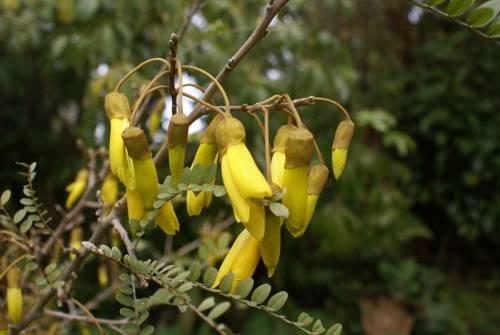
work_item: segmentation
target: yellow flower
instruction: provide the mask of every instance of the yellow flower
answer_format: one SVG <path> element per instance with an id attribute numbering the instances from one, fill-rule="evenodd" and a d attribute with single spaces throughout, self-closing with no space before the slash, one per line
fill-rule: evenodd
<path id="1" fill-rule="evenodd" d="M 285 153 L 286 142 L 290 132 L 295 129 L 293 126 L 285 125 L 279 128 L 274 138 L 273 145 L 273 153 L 271 161 L 271 168 L 272 182 L 281 188 L 282 188 L 283 182 L 282 184 L 285 165 L 285 160 L 286 162 Z"/>
<path id="2" fill-rule="evenodd" d="M 157 214 L 155 218 L 155 223 L 168 235 L 174 235 L 179 229 L 180 225 L 175 212 L 171 201 L 168 201 L 161 207 Z"/>
<path id="3" fill-rule="evenodd" d="M 217 124 L 222 118 L 218 115 L 217 115 L 205 130 L 200 141 L 200 143 L 192 163 L 191 168 L 197 165 L 208 166 L 215 163 L 217 158 L 217 148 L 215 138 L 215 128 Z M 186 204 L 189 217 L 190 216 L 195 216 L 200 214 L 203 207 L 207 207 L 210 205 L 212 197 L 212 193 L 201 190 L 197 195 L 192 191 L 188 191 L 186 197 Z M 210 181 L 212 185 L 215 180 Z"/>
<path id="4" fill-rule="evenodd" d="M 321 193 L 328 178 L 329 173 L 328 168 L 324 165 L 314 165 L 309 173 L 308 181 L 307 200 L 307 206 L 306 223 L 299 232 L 296 233 L 297 237 L 303 235 L 309 224 L 311 220 L 315 210 L 319 195 Z"/>
<path id="5" fill-rule="evenodd" d="M 134 172 L 135 172 L 135 188 L 132 189 L 136 191 L 146 209 L 151 208 L 157 196 L 158 190 L 158 178 L 156 169 L 146 137 L 143 130 L 137 127 L 129 127 L 123 132 L 122 136 L 129 155 L 132 160 Z"/>
<path id="6" fill-rule="evenodd" d="M 130 108 L 128 100 L 126 96 L 117 92 L 111 92 L 106 95 L 105 102 L 105 109 L 110 122 L 110 131 L 109 154 L 110 167 L 113 174 L 117 176 L 124 184 L 128 189 L 135 189 L 135 183 L 134 172 L 132 162 L 129 157 L 122 138 L 122 132 L 129 127 L 129 122 L 128 118 L 130 114 Z"/>
<path id="7" fill-rule="evenodd" d="M 109 282 L 109 278 L 107 270 L 106 264 L 102 262 L 100 262 L 98 269 L 98 281 L 101 288 L 105 288 L 107 286 Z"/>
<path id="8" fill-rule="evenodd" d="M 232 287 L 234 290 L 242 280 L 252 276 L 259 262 L 260 256 L 259 242 L 249 234 L 249 232 L 245 229 L 240 234 L 234 242 L 222 263 L 218 272 L 214 285 L 214 287 L 218 286 L 224 276 L 231 272 L 234 275 Z"/>
<path id="9" fill-rule="evenodd" d="M 274 273 L 280 258 L 281 236 L 281 228 L 282 218 L 275 216 L 268 210 L 266 210 L 266 215 L 265 232 L 264 237 L 260 244 L 260 249 L 262 256 L 263 261 L 268 271 L 268 277 L 271 277 Z"/>
<path id="10" fill-rule="evenodd" d="M 263 225 L 263 220 L 258 220 L 249 224 L 252 215 L 250 210 L 259 208 L 252 205 L 252 199 L 261 199 L 272 196 L 271 188 L 256 165 L 250 153 L 244 143 L 245 137 L 245 131 L 241 122 L 234 118 L 227 118 L 219 122 L 216 131 L 216 137 L 217 143 L 221 157 L 221 166 L 223 181 L 228 195 L 231 201 L 233 208 L 235 217 L 238 222 L 242 222 L 256 239 L 261 240 L 263 236 L 264 227 L 259 225 Z M 254 214 L 260 216 L 259 212 Z"/>
<path id="11" fill-rule="evenodd" d="M 66 201 L 65 205 L 67 209 L 71 208 L 78 199 L 82 194 L 86 188 L 88 176 L 89 173 L 87 169 L 81 169 L 78 173 L 76 177 L 75 181 L 66 186 L 66 191 L 69 193 Z"/>
<path id="12" fill-rule="evenodd" d="M 348 148 L 352 138 L 354 130 L 354 123 L 350 120 L 342 120 L 339 124 L 336 130 L 332 146 L 332 163 L 333 171 L 335 179 L 339 179 L 343 172 L 347 160 Z"/>
<path id="13" fill-rule="evenodd" d="M 149 135 L 152 136 L 155 134 L 159 127 L 161 123 L 161 117 L 163 112 L 165 108 L 165 101 L 163 97 L 161 97 L 161 98 L 157 100 L 153 109 L 151 116 L 149 120 Z"/>
<path id="14" fill-rule="evenodd" d="M 174 114 L 170 120 L 167 137 L 169 160 L 169 164 L 173 185 L 177 185 L 179 183 L 182 176 L 182 172 L 184 167 L 185 153 L 189 124 L 187 117 L 182 114 Z"/>
<path id="15" fill-rule="evenodd" d="M 312 156 L 313 146 L 313 135 L 307 130 L 302 128 L 291 131 L 288 137 L 285 150 L 286 161 L 285 164 L 285 170 L 283 176 L 283 187 L 286 188 L 286 192 L 281 202 L 289 209 L 289 215 L 287 221 L 287 228 L 294 238 L 298 236 L 300 232 L 306 224 L 307 206 L 307 189 L 308 167 Z"/>
<path id="16" fill-rule="evenodd" d="M 20 283 L 21 277 L 20 270 L 16 267 L 12 267 L 7 273 L 7 295 L 6 299 L 7 305 L 8 315 L 12 323 L 17 324 L 22 320 L 23 308 L 23 296 L 22 291 L 20 287 Z"/>
<path id="17" fill-rule="evenodd" d="M 105 178 L 102 184 L 101 189 L 101 198 L 105 207 L 105 213 L 109 212 L 116 202 L 118 195 L 118 183 L 116 179 L 109 173 Z"/>
<path id="18" fill-rule="evenodd" d="M 70 235 L 70 248 L 78 250 L 80 249 L 83 235 L 83 229 L 79 226 L 72 229 Z M 73 253 L 71 253 L 70 256 L 71 259 L 75 259 L 76 255 Z"/>
<path id="19" fill-rule="evenodd" d="M 144 217 L 145 213 L 144 203 L 143 202 L 138 192 L 133 190 L 127 189 L 126 188 L 127 207 L 129 220 L 140 220 Z"/>

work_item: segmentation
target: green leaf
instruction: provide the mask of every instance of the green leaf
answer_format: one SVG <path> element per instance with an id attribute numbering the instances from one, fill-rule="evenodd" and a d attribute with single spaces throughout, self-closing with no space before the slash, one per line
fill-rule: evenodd
<path id="1" fill-rule="evenodd" d="M 470 12 L 467 17 L 466 20 L 471 26 L 476 27 L 483 27 L 490 23 L 500 12 L 500 0 L 492 0 L 484 3 L 471 11 Z"/>
<path id="2" fill-rule="evenodd" d="M 48 281 L 43 277 L 38 277 L 35 281 L 35 285 L 39 287 L 43 287 L 47 285 L 48 285 Z"/>
<path id="3" fill-rule="evenodd" d="M 288 298 L 288 293 L 285 291 L 281 291 L 271 296 L 267 304 L 267 308 L 268 307 L 274 311 L 277 311 L 281 309 L 285 304 Z"/>
<path id="4" fill-rule="evenodd" d="M 490 37 L 495 38 L 499 38 L 500 36 L 500 17 L 497 17 L 490 25 L 487 31 L 487 33 Z"/>
<path id="5" fill-rule="evenodd" d="M 270 211 L 276 216 L 287 218 L 288 218 L 289 214 L 289 212 L 288 208 L 284 205 L 280 203 L 276 202 L 271 202 L 269 206 Z"/>
<path id="6" fill-rule="evenodd" d="M 252 290 L 254 284 L 254 280 L 250 277 L 241 281 L 234 291 L 234 294 L 239 296 L 244 299 L 245 298 L 249 295 Z"/>
<path id="7" fill-rule="evenodd" d="M 122 256 L 121 250 L 116 247 L 112 247 L 111 252 L 111 256 L 113 259 L 118 261 L 121 260 Z"/>
<path id="8" fill-rule="evenodd" d="M 325 334 L 326 335 L 341 335 L 343 327 L 342 326 L 342 325 L 337 323 L 337 324 L 332 325 L 327 331 Z"/>
<path id="9" fill-rule="evenodd" d="M 166 202 L 165 200 L 158 200 L 153 203 L 153 208 L 156 209 L 160 209 Z"/>
<path id="10" fill-rule="evenodd" d="M 203 180 L 203 176 L 205 172 L 205 168 L 204 166 L 200 164 L 196 164 L 195 166 L 191 168 L 190 177 L 190 183 L 195 184 L 201 184 Z"/>
<path id="11" fill-rule="evenodd" d="M 204 284 L 210 287 L 214 284 L 217 275 L 217 271 L 215 268 L 211 267 L 204 273 L 203 280 Z"/>
<path id="12" fill-rule="evenodd" d="M 301 312 L 298 317 L 297 322 L 299 324 L 302 326 L 307 326 L 311 324 L 314 320 L 310 315 L 304 312 Z"/>
<path id="13" fill-rule="evenodd" d="M 34 201 L 32 199 L 28 198 L 22 198 L 20 201 L 20 203 L 27 206 L 35 204 L 34 203 Z"/>
<path id="14" fill-rule="evenodd" d="M 177 288 L 177 292 L 184 293 L 192 289 L 193 288 L 193 284 L 190 282 L 186 282 Z"/>
<path id="15" fill-rule="evenodd" d="M 312 327 L 312 331 L 317 334 L 321 334 L 325 332 L 325 328 L 323 327 L 322 323 L 323 322 L 319 319 L 315 321 Z"/>
<path id="16" fill-rule="evenodd" d="M 226 193 L 226 192 L 223 186 L 219 185 L 215 185 L 214 187 L 213 194 L 216 197 L 221 197 L 225 195 Z"/>
<path id="17" fill-rule="evenodd" d="M 44 273 L 47 275 L 51 273 L 55 270 L 56 270 L 57 266 L 57 264 L 56 263 L 53 263 L 49 264 L 46 268 L 45 266 Z"/>
<path id="18" fill-rule="evenodd" d="M 271 291 L 271 287 L 269 284 L 265 283 L 256 288 L 253 292 L 251 296 L 251 300 L 257 304 L 261 304 L 266 300 L 269 295 Z"/>
<path id="19" fill-rule="evenodd" d="M 132 276 L 131 278 L 130 274 L 126 273 L 121 273 L 118 278 L 119 278 L 119 280 L 125 283 L 131 284 L 130 283 L 132 282 Z"/>
<path id="20" fill-rule="evenodd" d="M 54 283 L 60 276 L 61 275 L 61 271 L 57 269 L 47 275 L 47 278 L 50 283 Z"/>
<path id="21" fill-rule="evenodd" d="M 87 0 L 83 1 L 77 1 L 76 4 L 76 14 L 78 18 L 82 20 L 86 20 L 90 18 L 97 10 L 99 6 L 99 1 L 97 0 Z"/>
<path id="22" fill-rule="evenodd" d="M 129 318 L 135 318 L 135 311 L 131 309 L 126 307 L 122 307 L 121 309 L 120 307 L 119 313 L 123 316 Z"/>
<path id="23" fill-rule="evenodd" d="M 201 274 L 201 266 L 199 262 L 194 262 L 190 264 L 189 269 L 190 274 L 189 279 L 189 280 L 193 281 L 197 281 L 199 278 Z"/>
<path id="24" fill-rule="evenodd" d="M 143 329 L 140 334 L 141 335 L 149 335 L 153 334 L 155 329 L 152 325 L 149 325 L 144 328 Z"/>
<path id="25" fill-rule="evenodd" d="M 205 174 L 203 178 L 203 181 L 207 182 L 205 183 L 210 183 L 215 180 L 217 172 L 217 164 L 214 164 L 214 163 L 207 166 L 206 166 L 205 170 Z"/>
<path id="26" fill-rule="evenodd" d="M 215 301 L 214 297 L 209 297 L 205 299 L 199 304 L 198 309 L 201 312 L 203 312 L 207 310 L 213 308 L 211 307 L 215 306 Z"/>
<path id="27" fill-rule="evenodd" d="M 36 270 L 38 268 L 38 264 L 36 262 L 30 261 L 27 263 L 26 264 L 24 268 L 26 272 L 27 270 L 28 272 Z"/>
<path id="28" fill-rule="evenodd" d="M 10 200 L 11 196 L 11 192 L 8 188 L 7 190 L 3 191 L 0 197 L 0 205 L 3 206 Z"/>
<path id="29" fill-rule="evenodd" d="M 142 324 L 145 320 L 146 321 L 149 316 L 149 312 L 146 310 L 142 312 L 139 317 L 137 321 L 138 324 Z"/>
<path id="30" fill-rule="evenodd" d="M 214 320 L 221 316 L 223 314 L 229 309 L 231 305 L 230 302 L 226 301 L 217 305 L 212 309 L 208 315 L 208 318 Z"/>
<path id="31" fill-rule="evenodd" d="M 118 292 L 115 297 L 118 302 L 123 305 L 129 307 L 134 307 L 134 303 L 133 298 L 120 292 Z"/>
<path id="32" fill-rule="evenodd" d="M 230 233 L 226 232 L 225 232 L 221 234 L 217 241 L 217 246 L 219 249 L 223 249 L 227 248 L 232 236 L 231 235 Z"/>
<path id="33" fill-rule="evenodd" d="M 33 222 L 32 220 L 26 220 L 21 224 L 20 228 L 20 232 L 23 234 L 24 234 L 31 229 Z"/>
<path id="34" fill-rule="evenodd" d="M 219 289 L 223 292 L 225 293 L 229 293 L 231 290 L 234 277 L 234 273 L 230 272 L 224 276 L 221 281 L 219 285 Z"/>
<path id="35" fill-rule="evenodd" d="M 19 209 L 15 214 L 13 218 L 14 223 L 16 223 L 16 224 L 22 221 L 26 215 L 26 213 L 27 213 L 25 209 Z"/>
<path id="36" fill-rule="evenodd" d="M 471 8 L 475 1 L 476 0 L 450 0 L 449 4 L 448 5 L 445 10 L 450 16 L 454 17 L 459 16 L 463 14 L 468 10 Z"/>
<path id="37" fill-rule="evenodd" d="M 138 334 L 140 331 L 140 327 L 134 324 L 125 324 L 120 327 L 120 329 L 121 331 L 127 334 L 134 335 Z"/>

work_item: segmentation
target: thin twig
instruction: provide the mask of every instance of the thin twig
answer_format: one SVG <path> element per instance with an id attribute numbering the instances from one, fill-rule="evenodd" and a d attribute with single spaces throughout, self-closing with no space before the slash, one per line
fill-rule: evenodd
<path id="1" fill-rule="evenodd" d="M 47 309 L 43 311 L 45 315 L 52 316 L 57 318 L 64 319 L 72 321 L 78 321 L 91 323 L 94 322 L 90 317 L 80 315 L 64 313 L 65 312 L 56 311 Z M 129 321 L 128 319 L 114 320 L 110 319 L 96 318 L 95 319 L 98 323 L 110 325 L 120 325 L 128 323 Z"/>

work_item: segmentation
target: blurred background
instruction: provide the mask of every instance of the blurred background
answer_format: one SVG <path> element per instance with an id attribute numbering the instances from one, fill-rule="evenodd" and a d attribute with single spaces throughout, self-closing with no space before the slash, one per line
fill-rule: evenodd
<path id="1" fill-rule="evenodd" d="M 329 181 L 309 230 L 297 241 L 286 234 L 279 266 L 270 281 L 276 289 L 285 289 L 291 294 L 286 314 L 293 316 L 303 309 L 328 321 L 343 323 L 346 334 L 386 335 L 391 334 L 498 334 L 500 329 L 500 99 L 500 47 L 455 24 L 429 14 L 407 0 L 293 0 L 272 24 L 266 37 L 224 83 L 233 104 L 251 103 L 285 91 L 295 98 L 311 95 L 331 97 L 343 103 L 351 112 L 357 127 L 348 163 L 341 181 Z M 38 162 L 37 188 L 49 209 L 65 200 L 64 189 L 84 162 L 75 140 L 80 139 L 88 146 L 107 145 L 107 121 L 103 108 L 103 97 L 124 73 L 146 58 L 166 56 L 170 34 L 179 30 L 192 1 L 62 0 L 0 0 L 0 186 L 15 188 L 23 179 L 17 176 L 14 161 Z M 194 18 L 177 51 L 180 59 L 216 74 L 254 28 L 265 7 L 266 0 L 207 0 Z M 329 157 L 332 136 L 341 115 L 329 106 L 304 107 L 303 119 L 316 136 L 325 157 Z M 263 315 L 242 310 L 232 313 L 223 320 L 241 334 L 290 334 L 291 329 Z M 205 216 L 189 219 L 182 204 L 176 206 L 183 230 L 174 240 L 174 248 L 196 237 L 205 221 L 230 213 L 228 205 L 218 199 Z M 190 325 L 189 316 L 176 317 L 176 311 L 165 308 L 152 315 L 159 325 L 158 334 L 211 333 L 206 329 Z M 263 143 L 252 119 L 244 119 L 248 128 L 248 141 L 261 164 Z M 157 72 L 159 66 L 149 66 L 135 79 L 137 85 Z M 82 281 L 82 296 L 98 289 L 94 280 Z M 116 315 L 117 306 L 110 303 L 103 306 L 97 315 Z M 262 264 L 256 274 L 257 282 L 267 281 Z M 286 120 L 274 115 L 272 120 L 273 130 Z M 165 129 L 170 111 L 166 109 L 162 125 Z M 200 78 L 188 78 L 206 86 Z M 190 144 L 191 156 L 197 144 Z"/>

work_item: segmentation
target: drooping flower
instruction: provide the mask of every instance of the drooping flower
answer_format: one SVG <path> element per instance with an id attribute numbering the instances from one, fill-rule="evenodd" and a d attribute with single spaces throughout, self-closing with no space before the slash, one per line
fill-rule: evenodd
<path id="1" fill-rule="evenodd" d="M 68 194 L 65 205 L 67 209 L 71 208 L 83 193 L 86 187 L 89 173 L 87 169 L 80 169 L 74 181 L 65 187 Z"/>
<path id="2" fill-rule="evenodd" d="M 258 264 L 260 257 L 259 241 L 252 237 L 248 231 L 244 229 L 235 240 L 229 251 L 223 261 L 219 269 L 214 285 L 214 287 L 218 286 L 223 277 L 230 273 L 234 274 L 232 288 L 234 290 L 242 280 L 252 276 Z"/>
<path id="3" fill-rule="evenodd" d="M 224 118 L 218 125 L 216 131 L 216 137 L 219 153 L 221 157 L 221 166 L 223 181 L 233 207 L 235 217 L 237 221 L 243 223 L 251 235 L 258 240 L 262 240 L 264 233 L 264 220 L 256 220 L 249 224 L 252 216 L 251 209 L 259 209 L 259 206 L 253 201 L 272 196 L 271 188 L 258 168 L 253 159 L 244 142 L 245 138 L 245 130 L 241 122 L 234 118 Z M 263 217 L 263 215 L 256 213 L 257 217 Z"/>
<path id="4" fill-rule="evenodd" d="M 173 185 L 177 185 L 180 181 L 183 169 L 184 168 L 185 154 L 189 124 L 187 117 L 184 115 L 179 113 L 172 116 L 169 124 L 167 136 L 168 151 L 169 157 L 169 164 Z"/>
<path id="5" fill-rule="evenodd" d="M 280 258 L 281 238 L 281 230 L 282 218 L 275 216 L 270 210 L 266 210 L 265 216 L 266 214 L 265 232 L 263 240 L 260 243 L 260 250 L 262 257 L 264 263 L 268 271 L 268 277 L 271 277 L 274 273 Z"/>
<path id="6" fill-rule="evenodd" d="M 152 208 L 159 189 L 157 172 L 147 140 L 143 130 L 136 127 L 129 127 L 123 132 L 122 136 L 129 155 L 131 157 L 136 178 L 134 190 L 126 189 L 127 201 L 129 220 L 142 220 L 147 210 Z M 155 217 L 155 223 L 163 229 L 167 234 L 172 235 L 179 230 L 179 223 L 176 216 L 171 202 L 169 201 L 162 206 Z"/>
<path id="7" fill-rule="evenodd" d="M 113 174 L 117 176 L 124 185 L 129 189 L 135 189 L 135 180 L 133 166 L 131 159 L 129 157 L 122 138 L 122 132 L 129 127 L 129 122 L 128 118 L 130 114 L 130 106 L 127 97 L 123 94 L 116 92 L 111 92 L 106 95 L 105 100 L 105 108 L 110 124 L 109 158 L 110 164 L 110 168 Z"/>
<path id="8" fill-rule="evenodd" d="M 271 170 L 272 182 L 281 188 L 282 188 L 283 184 L 283 177 L 285 166 L 285 151 L 286 143 L 289 133 L 296 128 L 290 125 L 285 125 L 279 128 L 274 138 L 273 144 L 271 164 Z"/>
<path id="9" fill-rule="evenodd" d="M 22 320 L 23 308 L 23 295 L 22 290 L 20 286 L 21 282 L 21 275 L 20 270 L 16 267 L 12 267 L 7 273 L 7 294 L 6 299 L 7 305 L 8 315 L 12 323 L 17 324 Z"/>
<path id="10" fill-rule="evenodd" d="M 312 156 L 313 148 L 313 136 L 309 131 L 303 128 L 297 128 L 289 133 L 286 144 L 285 153 L 286 158 L 285 169 L 283 176 L 283 187 L 287 190 L 281 202 L 289 209 L 289 215 L 286 222 L 287 228 L 292 235 L 296 237 L 306 224 L 307 206 L 307 187 L 308 167 Z"/>
<path id="11" fill-rule="evenodd" d="M 82 227 L 78 226 L 72 229 L 70 235 L 70 248 L 77 250 L 79 250 L 80 249 L 83 235 L 83 231 Z M 71 259 L 75 259 L 76 255 L 73 253 L 71 253 L 70 256 Z"/>
<path id="12" fill-rule="evenodd" d="M 105 208 L 105 212 L 108 213 L 117 201 L 118 193 L 118 183 L 116 179 L 112 174 L 108 174 L 105 178 L 102 184 L 101 189 L 101 198 L 103 202 Z"/>
<path id="13" fill-rule="evenodd" d="M 101 288 L 105 288 L 108 285 L 109 281 L 108 271 L 105 263 L 101 261 L 99 264 L 98 271 L 97 270 L 98 277 L 98 281 Z"/>
<path id="14" fill-rule="evenodd" d="M 149 120 L 149 124 L 148 131 L 149 129 L 149 134 L 151 137 L 155 134 L 159 127 L 161 123 L 161 120 L 162 114 L 165 108 L 165 99 L 162 97 L 156 101 L 152 111 L 151 116 Z"/>
<path id="15" fill-rule="evenodd" d="M 218 123 L 221 119 L 221 115 L 217 115 L 210 123 L 204 132 L 201 138 L 200 143 L 192 163 L 191 168 L 197 165 L 208 166 L 215 163 L 217 158 L 217 148 L 215 136 L 215 130 Z M 207 207 L 210 205 L 213 193 L 202 190 L 196 194 L 194 191 L 188 190 L 186 197 L 186 204 L 188 215 L 192 216 L 196 216 L 200 214 L 203 207 Z M 215 179 L 207 182 L 213 184 Z"/>
<path id="16" fill-rule="evenodd" d="M 350 120 L 342 120 L 339 124 L 336 130 L 332 146 L 332 163 L 333 171 L 335 179 L 339 179 L 343 172 L 347 159 L 348 152 L 348 148 L 352 138 L 354 130 L 354 123 Z"/>
<path id="17" fill-rule="evenodd" d="M 302 236 L 310 223 L 311 220 L 314 213 L 319 196 L 323 189 L 325 185 L 328 178 L 329 172 L 328 168 L 324 165 L 320 164 L 312 167 L 309 173 L 308 181 L 307 196 L 307 208 L 306 223 L 302 228 L 297 234 L 297 236 Z"/>

